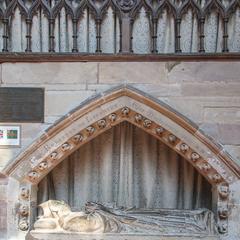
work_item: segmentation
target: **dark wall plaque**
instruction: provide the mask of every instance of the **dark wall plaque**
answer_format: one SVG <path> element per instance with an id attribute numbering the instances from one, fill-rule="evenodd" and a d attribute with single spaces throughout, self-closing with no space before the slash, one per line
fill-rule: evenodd
<path id="1" fill-rule="evenodd" d="M 16 88 L 0 87 L 0 122 L 44 122 L 44 89 L 40 88 Z"/>

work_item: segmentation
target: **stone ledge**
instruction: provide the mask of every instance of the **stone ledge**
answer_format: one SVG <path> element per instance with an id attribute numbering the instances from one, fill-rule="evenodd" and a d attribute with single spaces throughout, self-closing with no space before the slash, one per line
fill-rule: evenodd
<path id="1" fill-rule="evenodd" d="M 217 236 L 212 236 L 196 235 L 192 234 L 191 236 L 183 235 L 151 235 L 129 234 L 116 234 L 118 233 L 112 234 L 107 233 L 103 234 L 81 234 L 77 233 L 61 232 L 50 232 L 46 233 L 46 232 L 31 231 L 26 238 L 26 240 L 64 240 L 68 239 L 75 240 L 125 240 L 195 240 L 199 239 L 204 240 L 217 240 L 220 238 Z"/>

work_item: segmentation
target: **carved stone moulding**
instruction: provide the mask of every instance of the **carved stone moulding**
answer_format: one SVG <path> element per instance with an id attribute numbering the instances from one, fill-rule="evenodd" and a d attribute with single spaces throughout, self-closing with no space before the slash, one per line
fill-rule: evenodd
<path id="1" fill-rule="evenodd" d="M 46 171 L 51 169 L 55 166 L 61 161 L 74 151 L 78 149 L 81 145 L 89 141 L 100 134 L 102 132 L 114 125 L 126 120 L 131 123 L 141 128 L 145 131 L 157 138 L 184 157 L 207 178 L 210 183 L 214 184 L 224 182 L 224 178 L 216 171 L 212 167 L 207 160 L 200 156 L 195 150 L 190 148 L 185 142 L 180 139 L 175 135 L 158 124 L 139 113 L 133 110 L 128 107 L 123 107 L 117 111 L 110 114 L 105 118 L 100 119 L 90 125 L 72 137 L 66 142 L 62 144 L 59 148 L 54 150 L 46 159 L 44 159 L 35 167 L 29 173 L 27 178 L 30 182 L 35 183 L 39 181 L 44 176 Z"/>
<path id="2" fill-rule="evenodd" d="M 19 194 L 19 201 L 17 205 L 18 223 L 18 228 L 22 231 L 27 231 L 29 228 L 30 208 L 30 202 L 31 198 L 30 194 L 30 190 L 28 185 L 20 185 Z"/>

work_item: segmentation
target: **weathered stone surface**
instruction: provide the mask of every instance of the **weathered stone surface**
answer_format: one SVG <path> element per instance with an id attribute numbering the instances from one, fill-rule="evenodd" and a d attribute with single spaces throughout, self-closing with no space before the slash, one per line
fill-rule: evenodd
<path id="1" fill-rule="evenodd" d="M 8 181 L 8 177 L 7 177 L 4 175 L 0 173 L 0 185 L 7 185 Z"/>
<path id="2" fill-rule="evenodd" d="M 110 62 L 99 63 L 99 83 L 153 83 L 157 84 L 167 80 L 166 75 L 165 63 L 157 62 L 143 62 L 145 63 L 137 62 L 116 62 L 108 63 Z"/>
<path id="3" fill-rule="evenodd" d="M 235 96 L 239 97 L 240 93 L 240 84 L 238 83 L 183 83 L 182 86 L 182 95 L 185 96 L 196 96 L 194 97 L 201 96 L 209 96 L 213 97 L 226 96 L 231 97 Z"/>
<path id="4" fill-rule="evenodd" d="M 176 82 L 182 81 L 199 83 L 200 82 L 215 82 L 213 81 L 220 82 L 239 82 L 240 66 L 240 62 L 170 62 L 165 64 L 168 70 L 168 80 Z"/>
<path id="5" fill-rule="evenodd" d="M 168 96 L 181 96 L 181 85 L 176 83 L 177 84 L 173 84 L 161 83 L 159 84 L 132 84 L 134 87 L 142 91 L 147 93 L 152 96 L 156 98 Z"/>
<path id="6" fill-rule="evenodd" d="M 7 189 L 5 185 L 0 185 L 0 203 L 1 205 L 1 201 L 6 201 L 7 199 Z"/>
<path id="7" fill-rule="evenodd" d="M 72 91 L 83 90 L 87 90 L 87 84 L 85 83 L 76 83 L 70 84 L 66 83 L 62 82 L 64 83 L 48 84 L 42 84 L 40 83 L 36 85 L 37 84 L 31 83 L 4 83 L 0 84 L 1 87 L 36 87 L 43 88 L 47 91 Z"/>
<path id="8" fill-rule="evenodd" d="M 0 217 L 6 217 L 7 215 L 7 202 L 3 200 L 0 200 Z M 1 224 L 0 227 L 1 229 Z"/>
<path id="9" fill-rule="evenodd" d="M 229 152 L 236 162 L 240 165 L 240 144 L 238 145 L 225 145 L 224 148 L 227 149 L 225 150 Z"/>
<path id="10" fill-rule="evenodd" d="M 203 124 L 199 127 L 216 140 L 223 144 L 228 145 L 230 145 L 239 144 L 240 140 L 240 124 L 219 124 L 209 123 L 205 123 Z"/>
<path id="11" fill-rule="evenodd" d="M 7 212 L 8 206 L 6 201 L 0 199 L 0 240 L 4 240 L 8 239 L 6 238 L 7 234 Z M 0 191 L 0 195 L 1 197 L 1 193 Z"/>
<path id="12" fill-rule="evenodd" d="M 59 116 L 67 114 L 68 112 L 79 105 L 83 101 L 94 94 L 94 91 L 46 91 L 45 96 L 45 115 L 50 116 Z"/>
<path id="13" fill-rule="evenodd" d="M 143 84 L 135 83 L 130 85 L 132 86 L 157 98 L 161 97 L 170 96 L 181 96 L 181 85 L 176 83 L 172 84 L 165 83 L 153 84 Z M 89 84 L 88 86 L 88 90 L 93 90 L 99 93 L 108 89 L 109 89 L 109 86 L 114 87 L 115 87 L 119 84 L 114 84 L 108 85 L 110 84 Z"/>
<path id="14" fill-rule="evenodd" d="M 2 63 L 2 82 L 7 84 L 12 83 L 25 83 L 42 84 L 65 83 L 87 83 L 85 82 L 94 83 L 97 81 L 97 63 L 16 63 L 18 64 L 12 63 Z"/>
<path id="15" fill-rule="evenodd" d="M 0 149 L 0 171 L 2 170 L 7 163 L 9 161 L 15 157 L 21 150 L 20 148 L 11 148 L 5 149 L 7 148 L 4 148 Z"/>
<path id="16" fill-rule="evenodd" d="M 100 93 L 105 91 L 109 89 L 109 87 L 116 87 L 120 84 L 109 84 L 105 83 L 107 84 L 88 84 L 87 86 L 87 90 L 94 91 L 97 93 Z"/>
<path id="17" fill-rule="evenodd" d="M 204 108 L 204 122 L 215 123 L 231 123 L 233 124 L 240 123 L 240 107 L 231 107 L 227 108 L 221 107 L 211 108 L 207 107 L 208 108 Z"/>
<path id="18" fill-rule="evenodd" d="M 202 102 L 197 100 L 198 99 L 193 100 L 187 99 L 189 98 L 177 97 L 166 97 L 164 98 L 160 97 L 159 99 L 163 101 L 169 105 L 174 109 L 179 112 L 193 121 L 197 124 L 201 123 L 203 120 L 203 109 Z"/>
<path id="19" fill-rule="evenodd" d="M 7 238 L 7 230 L 0 229 L 0 240 L 6 240 Z M 0 219 L 0 221 L 1 221 L 1 220 Z"/>

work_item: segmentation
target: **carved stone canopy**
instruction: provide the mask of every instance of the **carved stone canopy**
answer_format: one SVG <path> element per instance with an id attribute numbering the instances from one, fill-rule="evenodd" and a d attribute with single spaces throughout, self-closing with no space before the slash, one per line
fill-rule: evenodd
<path id="1" fill-rule="evenodd" d="M 240 177 L 240 169 L 222 147 L 208 137 L 193 123 L 162 102 L 157 100 L 130 86 L 120 86 L 90 99 L 69 113 L 57 123 L 51 127 L 27 149 L 23 152 L 12 162 L 8 164 L 3 173 L 9 176 L 19 183 L 20 188 L 19 197 L 19 202 L 20 206 L 24 205 L 19 212 L 19 228 L 24 231 L 28 229 L 29 225 L 32 220 L 32 206 L 31 208 L 32 196 L 31 187 L 36 185 L 57 165 L 64 159 L 84 144 L 116 125 L 124 121 L 127 121 L 142 129 L 167 145 L 182 156 L 194 166 L 212 185 L 216 192 L 215 205 L 218 228 L 221 233 L 226 233 L 229 213 L 228 204 L 230 194 L 229 185 L 238 181 Z"/>

